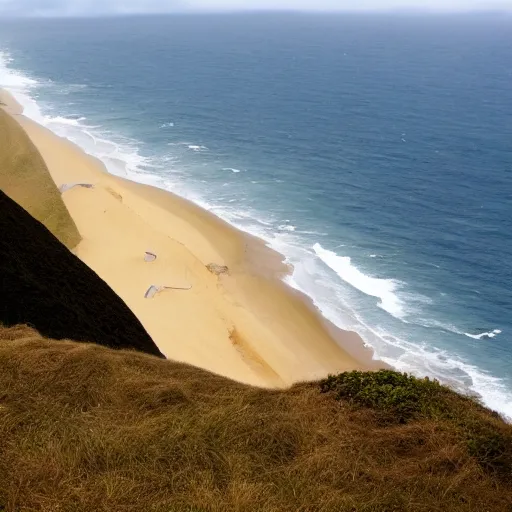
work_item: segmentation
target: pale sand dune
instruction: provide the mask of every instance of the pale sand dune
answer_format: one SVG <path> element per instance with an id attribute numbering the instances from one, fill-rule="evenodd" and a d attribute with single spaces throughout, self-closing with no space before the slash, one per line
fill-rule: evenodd
<path id="1" fill-rule="evenodd" d="M 199 207 L 166 191 L 133 182 L 108 174 L 100 161 L 86 154 L 75 145 L 20 115 L 13 114 L 41 153 L 57 186 L 67 183 L 91 183 L 93 188 L 75 187 L 63 193 L 62 197 L 83 239 L 73 251 L 115 290 L 138 317 L 160 349 L 168 358 L 189 363 L 247 383 L 264 386 L 282 386 L 344 370 L 377 366 L 356 335 L 340 331 L 327 324 L 305 298 L 282 283 L 277 275 L 286 271 L 278 255 L 258 240 L 246 235 Z M 191 288 L 187 290 L 164 290 L 150 299 L 144 299 L 145 290 L 152 284 Z M 211 262 L 229 267 L 229 274 L 215 275 L 205 267 Z M 144 262 L 145 250 L 157 254 L 157 260 Z"/>

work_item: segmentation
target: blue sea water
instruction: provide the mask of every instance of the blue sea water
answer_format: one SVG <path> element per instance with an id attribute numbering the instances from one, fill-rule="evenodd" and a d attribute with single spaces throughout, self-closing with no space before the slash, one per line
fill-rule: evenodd
<path id="1" fill-rule="evenodd" d="M 356 330 L 374 349 L 377 357 L 402 370 L 430 376 L 480 395 L 486 404 L 512 418 L 512 17 L 499 16 L 300 15 L 275 13 L 62 20 L 0 21 L 0 86 L 8 87 L 25 106 L 26 114 L 102 159 L 111 172 L 173 191 L 202 205 L 242 229 L 262 237 L 295 267 L 288 283 L 308 294 L 325 316 L 342 328 Z"/>

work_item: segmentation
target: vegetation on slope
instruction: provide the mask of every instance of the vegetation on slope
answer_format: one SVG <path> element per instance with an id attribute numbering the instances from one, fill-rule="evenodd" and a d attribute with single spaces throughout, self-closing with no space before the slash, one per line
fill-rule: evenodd
<path id="1" fill-rule="evenodd" d="M 375 373 L 346 373 L 319 383 L 299 384 L 288 390 L 275 391 L 252 388 L 192 367 L 134 352 L 114 351 L 91 344 L 46 340 L 27 327 L 0 328 L 0 504 L 6 511 L 119 512 L 224 512 L 228 511 L 301 512 L 422 512 L 445 511 L 510 512 L 512 501 L 512 427 L 478 404 L 442 387 L 388 371 Z M 487 458 L 480 450 L 493 435 L 501 449 Z M 409 404 L 405 414 L 395 415 L 396 404 Z M 422 405 L 418 408 L 412 403 L 419 399 Z"/>
<path id="2" fill-rule="evenodd" d="M 62 200 L 60 193 L 51 177 L 43 159 L 24 131 L 13 118 L 0 107 L 0 187 L 8 196 L 19 204 L 34 217 L 45 225 L 61 242 L 69 248 L 75 247 L 80 240 L 80 235 Z"/>
<path id="3" fill-rule="evenodd" d="M 31 325 L 45 336 L 58 339 L 69 338 L 78 341 L 93 342 L 114 348 L 134 349 L 162 357 L 158 349 L 136 317 L 110 287 L 86 265 L 69 251 L 40 223 L 0 190 L 0 297 L 0 323 L 10 326 L 22 323 Z"/>
<path id="4" fill-rule="evenodd" d="M 512 484 L 512 427 L 503 423 L 495 412 L 490 415 L 498 420 L 494 422 L 488 418 L 490 412 L 471 398 L 460 396 L 438 382 L 429 378 L 419 379 L 413 376 L 393 371 L 382 370 L 374 373 L 357 371 L 345 373 L 335 376 L 330 376 L 320 383 L 322 392 L 335 392 L 335 398 L 365 407 L 369 407 L 379 411 L 382 421 L 390 423 L 406 423 L 416 420 L 435 420 L 450 427 L 462 442 L 466 444 L 469 454 L 475 458 L 483 469 L 504 480 L 509 480 Z"/>

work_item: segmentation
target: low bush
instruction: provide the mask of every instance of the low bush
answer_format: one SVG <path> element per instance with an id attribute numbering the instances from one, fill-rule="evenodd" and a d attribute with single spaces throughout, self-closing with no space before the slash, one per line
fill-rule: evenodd
<path id="1" fill-rule="evenodd" d="M 389 370 L 382 370 L 377 372 L 365 372 L 359 371 L 347 372 L 334 376 L 330 376 L 319 384 L 323 392 L 334 392 L 337 399 L 344 399 L 350 402 L 389 413 L 396 421 L 403 422 L 419 416 L 431 418 L 446 411 L 446 404 L 443 399 L 447 389 L 440 385 L 438 381 L 426 378 L 420 379 L 408 374 Z"/>

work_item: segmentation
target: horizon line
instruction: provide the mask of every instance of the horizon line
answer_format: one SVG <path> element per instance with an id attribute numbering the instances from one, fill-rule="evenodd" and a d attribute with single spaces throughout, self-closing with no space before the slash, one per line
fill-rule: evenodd
<path id="1" fill-rule="evenodd" d="M 270 9 L 266 8 L 236 9 L 232 8 L 208 9 L 188 8 L 178 9 L 171 11 L 154 11 L 150 12 L 138 11 L 122 11 L 87 13 L 60 13 L 0 14 L 5 19 L 65 19 L 88 18 L 101 18 L 147 16 L 198 15 L 247 14 L 396 14 L 450 15 L 491 14 L 512 14 L 512 7 L 495 7 L 469 8 L 465 9 L 455 8 L 451 9 L 447 8 L 409 7 L 355 9 L 298 9 L 294 8 Z"/>

